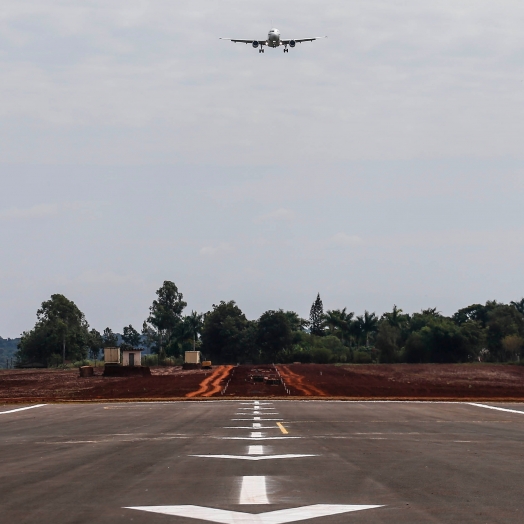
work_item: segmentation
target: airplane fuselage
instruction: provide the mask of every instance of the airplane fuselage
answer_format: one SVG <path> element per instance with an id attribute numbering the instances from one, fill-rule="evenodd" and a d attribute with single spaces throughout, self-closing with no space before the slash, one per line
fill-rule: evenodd
<path id="1" fill-rule="evenodd" d="M 281 45 L 280 41 L 281 37 L 279 30 L 275 28 L 272 28 L 268 34 L 268 38 L 267 43 L 268 47 L 277 47 Z"/>

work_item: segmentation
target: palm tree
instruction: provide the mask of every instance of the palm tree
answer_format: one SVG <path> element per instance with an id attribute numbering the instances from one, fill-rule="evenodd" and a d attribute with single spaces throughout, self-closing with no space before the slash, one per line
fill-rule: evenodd
<path id="1" fill-rule="evenodd" d="M 430 316 L 436 318 L 441 317 L 441 313 L 438 311 L 437 310 L 436 306 L 435 308 L 430 308 L 423 310 L 421 310 L 421 314 L 423 315 Z"/>
<path id="2" fill-rule="evenodd" d="M 369 335 L 377 330 L 378 320 L 379 320 L 375 313 L 369 313 L 366 309 L 364 315 L 357 317 L 357 321 L 359 325 L 360 332 L 365 335 L 366 339 L 366 346 L 369 346 Z"/>
<path id="3" fill-rule="evenodd" d="M 201 332 L 202 327 L 203 323 L 203 314 L 200 314 L 193 310 L 190 315 L 186 316 L 185 320 L 186 320 L 189 330 L 193 338 L 193 350 L 197 349 L 196 348 L 196 339 Z"/>
<path id="4" fill-rule="evenodd" d="M 511 305 L 517 309 L 520 313 L 524 315 L 524 298 L 522 298 L 519 302 L 511 301 Z"/>
<path id="5" fill-rule="evenodd" d="M 350 335 L 351 331 L 352 320 L 354 313 L 352 312 L 346 313 L 346 307 L 341 310 L 328 310 L 324 316 L 324 320 L 331 334 L 339 335 L 343 344 Z"/>
<path id="6" fill-rule="evenodd" d="M 403 310 L 394 305 L 393 309 L 391 313 L 384 313 L 383 318 L 393 327 L 401 328 L 402 324 L 406 319 L 406 315 L 402 314 Z"/>
<path id="7" fill-rule="evenodd" d="M 328 328 L 330 334 L 334 334 L 340 327 L 341 321 L 341 317 L 345 312 L 345 307 L 343 311 L 337 310 L 328 310 L 324 315 L 324 321 Z"/>

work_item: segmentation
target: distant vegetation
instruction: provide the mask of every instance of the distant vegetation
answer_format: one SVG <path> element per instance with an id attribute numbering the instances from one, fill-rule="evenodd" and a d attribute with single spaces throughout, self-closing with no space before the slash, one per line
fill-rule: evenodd
<path id="1" fill-rule="evenodd" d="M 0 368 L 5 368 L 11 365 L 11 359 L 15 360 L 14 359 L 17 351 L 17 346 L 21 339 L 4 339 L 0 336 Z"/>
<path id="2" fill-rule="evenodd" d="M 285 363 L 294 361 L 324 363 L 383 363 L 406 362 L 410 363 L 497 362 L 517 362 L 524 354 L 524 299 L 506 305 L 495 301 L 467 306 L 448 318 L 433 308 L 409 315 L 396 306 L 380 317 L 367 311 L 359 316 L 345 309 L 324 311 L 320 295 L 312 304 L 308 320 L 291 311 L 275 310 L 265 311 L 258 320 L 248 320 L 235 301 L 221 302 L 204 315 L 196 312 L 184 316 L 186 303 L 174 282 L 165 281 L 152 304 L 140 332 L 131 325 L 123 327 L 121 336 L 107 327 L 102 333 L 90 328 L 83 314 L 74 303 L 62 295 L 52 295 L 37 312 L 37 322 L 33 329 L 22 334 L 17 355 L 20 363 L 37 363 L 43 365 L 58 365 L 66 361 L 81 361 L 89 357 L 98 359 L 104 347 L 119 345 L 123 348 L 145 348 L 157 355 L 157 362 L 177 362 L 186 350 L 198 349 L 215 363 Z"/>

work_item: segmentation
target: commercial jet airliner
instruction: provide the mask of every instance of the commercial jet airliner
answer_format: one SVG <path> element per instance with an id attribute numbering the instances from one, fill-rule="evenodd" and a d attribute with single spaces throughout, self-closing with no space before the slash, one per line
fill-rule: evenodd
<path id="1" fill-rule="evenodd" d="M 284 46 L 284 53 L 289 52 L 288 46 L 294 48 L 297 43 L 310 42 L 322 38 L 327 38 L 327 36 L 293 39 L 282 39 L 279 30 L 274 28 L 269 31 L 267 40 L 238 39 L 228 38 L 219 38 L 223 40 L 227 40 L 238 43 L 252 44 L 253 48 L 259 48 L 259 53 L 264 53 L 264 45 L 272 48 L 276 48 L 280 46 Z"/>

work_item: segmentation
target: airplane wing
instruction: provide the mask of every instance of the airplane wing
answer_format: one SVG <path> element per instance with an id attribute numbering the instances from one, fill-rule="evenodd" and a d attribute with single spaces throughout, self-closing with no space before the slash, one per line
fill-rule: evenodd
<path id="1" fill-rule="evenodd" d="M 259 45 L 267 45 L 266 39 L 262 41 L 254 39 L 249 40 L 245 39 L 241 39 L 223 38 L 219 38 L 222 40 L 227 40 L 236 43 L 240 43 L 251 44 L 255 41 L 257 41 Z"/>
<path id="2" fill-rule="evenodd" d="M 317 37 L 306 38 L 296 39 L 281 39 L 281 43 L 285 45 L 289 45 L 290 42 L 293 41 L 297 43 L 308 42 L 313 41 L 319 39 L 327 38 L 327 36 L 319 36 Z"/>

